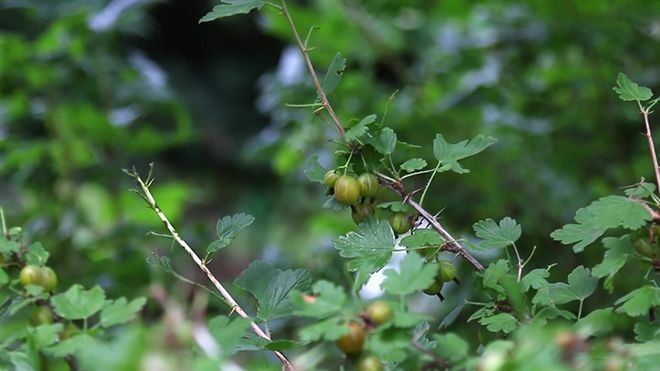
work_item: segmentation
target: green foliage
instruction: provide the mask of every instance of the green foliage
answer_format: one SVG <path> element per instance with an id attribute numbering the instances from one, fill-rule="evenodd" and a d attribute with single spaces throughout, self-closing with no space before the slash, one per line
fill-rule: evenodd
<path id="1" fill-rule="evenodd" d="M 482 220 L 474 224 L 473 228 L 474 228 L 476 236 L 483 240 L 480 242 L 479 246 L 484 249 L 500 248 L 515 244 L 515 242 L 521 237 L 521 228 L 514 219 L 507 217 L 500 221 L 499 225 L 491 219 Z"/>
<path id="2" fill-rule="evenodd" d="M 124 297 L 113 301 L 106 301 L 100 315 L 101 315 L 101 325 L 104 327 L 108 327 L 128 322 L 136 318 L 140 311 L 146 303 L 146 298 L 138 298 L 129 302 Z"/>
<path id="3" fill-rule="evenodd" d="M 437 134 L 433 142 L 433 154 L 436 160 L 443 165 L 441 169 L 453 171 L 460 174 L 468 173 L 470 171 L 462 167 L 458 161 L 477 154 L 481 152 L 496 142 L 495 138 L 480 135 L 469 141 L 465 140 L 455 144 L 447 142 L 441 134 Z"/>
<path id="4" fill-rule="evenodd" d="M 105 293 L 98 285 L 86 291 L 81 285 L 74 285 L 64 293 L 56 295 L 52 298 L 52 302 L 55 312 L 64 318 L 73 320 L 78 319 L 84 319 L 90 317 L 99 311 L 103 306 L 105 299 Z"/>
<path id="5" fill-rule="evenodd" d="M 384 220 L 368 220 L 360 224 L 357 231 L 352 231 L 345 235 L 340 237 L 334 241 L 334 247 L 339 251 L 339 255 L 345 258 L 350 259 L 347 263 L 347 268 L 351 271 L 358 271 L 372 273 L 382 268 L 390 260 L 395 243 L 391 228 L 388 222 Z"/>
<path id="6" fill-rule="evenodd" d="M 342 57 L 341 53 L 338 52 L 333 59 L 328 68 L 325 76 L 321 85 L 324 91 L 327 95 L 331 94 L 338 86 L 342 75 L 346 67 L 346 59 Z"/>
<path id="7" fill-rule="evenodd" d="M 207 256 L 212 254 L 225 247 L 229 246 L 241 231 L 252 224 L 255 220 L 253 216 L 241 213 L 231 216 L 226 216 L 217 221 L 216 230 L 218 238 L 209 245 L 207 249 Z"/>
<path id="8" fill-rule="evenodd" d="M 591 244 L 610 228 L 616 228 L 622 226 L 628 229 L 635 230 L 640 228 L 645 225 L 647 221 L 651 220 L 651 215 L 639 201 L 619 196 L 607 196 L 591 203 L 590 205 L 577 211 L 575 217 L 575 221 L 579 224 L 569 224 L 555 231 L 551 235 L 552 238 L 565 244 L 575 244 L 572 249 L 576 252 L 582 252 L 585 247 Z"/>
<path id="9" fill-rule="evenodd" d="M 386 278 L 382 284 L 382 288 L 389 294 L 401 296 L 408 295 L 425 289 L 431 285 L 435 278 L 438 268 L 436 264 L 425 264 L 424 260 L 419 254 L 413 253 L 409 253 L 401 262 L 398 272 L 390 268 L 384 272 Z"/>
<path id="10" fill-rule="evenodd" d="M 616 81 L 618 85 L 612 89 L 618 94 L 620 99 L 624 101 L 645 101 L 651 99 L 653 95 L 651 89 L 644 87 L 640 86 L 631 80 L 623 73 L 619 73 Z"/>
<path id="11" fill-rule="evenodd" d="M 239 14 L 246 14 L 255 9 L 259 10 L 264 6 L 266 2 L 261 0 L 223 0 L 221 5 L 217 5 L 212 10 L 199 20 L 199 22 L 207 22 Z"/>
<path id="12" fill-rule="evenodd" d="M 632 2 L 611 9 L 587 0 L 568 13 L 556 5 L 396 2 L 380 4 L 318 0 L 283 7 L 267 1 L 224 0 L 199 21 L 205 22 L 268 8 L 255 23 L 270 37 L 253 37 L 237 17 L 222 25 L 225 42 L 239 29 L 240 43 L 224 42 L 204 51 L 230 57 L 219 68 L 206 53 L 192 64 L 208 85 L 197 89 L 185 65 L 153 45 L 147 47 L 169 82 L 153 87 L 146 76 L 158 67 L 136 67 L 141 59 L 124 51 L 125 40 L 149 40 L 147 6 L 129 6 L 111 26 L 98 26 L 99 3 L 71 13 L 69 5 L 5 7 L 0 34 L 0 148 L 6 153 L 0 166 L 7 203 L 25 226 L 8 228 L 2 212 L 0 244 L 0 368 L 33 369 L 89 369 L 215 369 L 230 359 L 246 369 L 273 369 L 276 358 L 246 352 L 285 351 L 300 369 L 355 368 L 367 356 L 386 369 L 649 369 L 658 364 L 660 292 L 657 287 L 660 246 L 657 219 L 660 202 L 655 185 L 638 179 L 651 175 L 645 140 L 632 125 L 619 125 L 634 114 L 612 104 L 613 94 L 604 94 L 616 67 L 625 63 L 636 76 L 655 76 L 653 67 L 643 68 L 634 60 L 652 60 L 654 50 L 629 47 L 654 40 L 647 27 L 619 27 L 609 16 L 649 23 L 656 4 Z M 145 243 L 142 233 L 159 227 L 160 220 L 125 192 L 115 170 L 125 163 L 155 161 L 164 163 L 164 182 L 145 179 L 158 202 L 150 206 L 181 225 L 182 234 L 149 233 L 169 240 Z M 292 36 L 285 11 L 306 34 L 304 49 L 313 60 L 300 63 L 284 55 L 277 73 L 245 79 L 244 63 L 225 48 L 234 44 L 266 61 Z M 299 181 L 298 171 L 307 157 L 306 178 L 321 183 L 328 168 L 347 175 L 376 174 L 373 190 L 342 206 L 331 187 L 311 187 Z M 337 125 L 322 104 L 283 104 L 310 100 L 312 85 L 300 78 L 308 63 L 327 66 L 321 86 L 347 129 L 343 137 L 327 138 Z M 260 222 L 239 236 L 256 218 L 242 213 L 220 219 L 200 266 L 204 275 L 191 274 L 188 257 L 212 234 L 206 216 L 216 214 L 218 206 L 249 210 Z M 623 101 L 636 101 L 646 120 L 656 102 L 651 91 L 619 73 L 614 90 Z M 371 320 L 364 308 L 373 285 L 363 285 L 386 265 L 378 300 L 392 307 L 393 317 L 383 324 Z M 42 267 L 55 266 L 65 290 L 20 283 L 19 272 L 26 264 Z M 347 323 L 363 328 L 367 341 L 362 354 L 343 359 L 332 343 L 348 333 Z M 575 213 L 575 222 L 551 232 L 552 239 L 574 249 L 557 249 L 546 234 L 586 199 L 598 199 Z M 232 299 L 210 287 L 203 276 L 214 274 L 216 287 L 236 276 Z M 53 311 L 52 323 L 28 324 L 29 310 Z M 420 293 L 438 282 L 438 265 L 453 268 L 429 298 Z M 235 131 L 252 136 L 249 128 L 264 131 L 247 144 L 234 142 Z M 238 97 L 244 84 L 250 98 L 232 98 L 213 91 L 216 83 Z M 577 28 L 599 31 L 583 33 L 580 45 L 567 43 Z M 193 251 L 179 252 L 178 237 L 189 239 Z M 148 290 L 155 300 L 119 296 Z M 406 225 L 392 229 L 386 220 L 394 213 Z M 482 219 L 505 210 L 517 218 Z M 43 245 L 25 241 L 36 233 L 44 235 Z M 630 182 L 622 196 L 606 194 Z M 267 246 L 260 261 L 251 246 Z M 254 111 L 253 81 L 261 95 Z M 492 146 L 490 155 L 464 161 Z M 478 219 L 473 226 L 477 242 L 464 232 Z M 460 183 L 455 174 L 475 173 Z M 359 206 L 371 212 L 355 219 Z M 450 144 L 445 138 L 474 138 Z M 253 334 L 258 325 L 271 336 Z M 303 265 L 310 270 L 273 268 Z M 247 270 L 235 275 L 234 267 L 248 265 Z M 600 277 L 608 294 L 597 291 Z M 243 306 L 250 295 L 257 307 Z M 436 225 L 448 226 L 456 240 Z M 187 41 L 204 38 L 183 33 Z M 210 260 L 222 248 L 223 259 Z M 480 248 L 475 256 L 465 246 Z"/>
<path id="13" fill-rule="evenodd" d="M 284 316 L 291 314 L 293 307 L 288 295 L 293 290 L 306 290 L 311 284 L 311 276 L 309 272 L 303 269 L 291 270 L 282 270 L 274 268 L 270 265 L 261 261 L 254 261 L 234 280 L 234 284 L 251 293 L 258 302 L 258 317 L 263 320 L 267 320 Z"/>

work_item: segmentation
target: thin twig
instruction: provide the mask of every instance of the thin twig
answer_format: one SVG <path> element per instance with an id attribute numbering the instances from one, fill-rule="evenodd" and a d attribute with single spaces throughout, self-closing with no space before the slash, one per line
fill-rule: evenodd
<path id="1" fill-rule="evenodd" d="M 393 179 L 382 174 L 377 174 L 390 188 L 398 192 L 404 199 L 404 201 L 414 208 L 422 217 L 428 221 L 445 240 L 449 241 L 445 250 L 457 253 L 470 262 L 476 269 L 480 271 L 484 270 L 484 266 L 466 251 L 442 226 L 437 220 L 420 205 L 415 202 L 405 191 L 400 183 Z M 340 120 L 335 113 L 333 108 L 328 99 L 315 71 L 308 52 L 309 50 L 305 43 L 302 41 L 289 12 L 285 0 L 281 0 L 281 10 L 284 16 L 286 17 L 292 32 L 303 55 L 314 86 L 325 110 L 327 110 L 341 136 L 344 136 L 345 130 Z"/>
<path id="2" fill-rule="evenodd" d="M 453 238 L 441 224 L 437 220 L 432 214 L 427 211 L 419 204 L 413 200 L 405 190 L 403 184 L 379 173 L 377 173 L 382 183 L 399 194 L 403 198 L 404 202 L 408 204 L 438 232 L 447 242 L 443 247 L 443 250 L 453 252 L 461 256 L 469 262 L 479 271 L 484 271 L 484 266 L 465 249 L 457 240 Z"/>
<path id="3" fill-rule="evenodd" d="M 157 203 L 145 181 L 141 178 L 137 172 L 133 171 L 123 170 L 127 175 L 134 179 L 150 208 L 153 209 L 172 237 L 189 255 L 201 271 L 202 270 L 231 307 L 231 310 L 236 312 L 242 317 L 249 320 L 253 331 L 260 337 L 270 341 L 270 337 L 253 321 L 212 273 L 206 265 L 188 244 L 185 240 L 182 239 L 167 217 L 160 208 Z M 273 351 L 274 353 L 286 367 L 289 370 L 295 370 L 294 366 L 282 352 L 278 351 Z"/>
<path id="4" fill-rule="evenodd" d="M 642 115 L 643 115 L 646 131 L 645 135 L 647 138 L 652 159 L 656 178 L 656 183 L 658 187 L 658 191 L 660 192 L 660 170 L 651 131 L 649 120 L 650 111 L 642 106 L 641 103 L 638 102 Z"/>
<path id="5" fill-rule="evenodd" d="M 520 282 L 524 265 L 523 261 L 519 253 L 515 244 L 513 242 L 512 246 L 516 255 L 517 261 L 517 265 L 516 263 L 517 269 L 517 281 Z"/>
<path id="6" fill-rule="evenodd" d="M 323 89 L 316 73 L 308 52 L 309 48 L 302 41 L 288 10 L 285 0 L 281 0 L 281 9 L 284 16 L 286 17 L 293 34 L 306 62 L 307 68 L 311 76 L 313 83 L 325 110 L 327 111 L 341 136 L 346 132 L 340 120 L 334 111 Z"/>

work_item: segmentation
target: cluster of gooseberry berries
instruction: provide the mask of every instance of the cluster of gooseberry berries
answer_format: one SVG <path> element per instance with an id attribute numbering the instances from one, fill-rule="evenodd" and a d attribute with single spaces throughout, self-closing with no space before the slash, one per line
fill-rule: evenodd
<path id="1" fill-rule="evenodd" d="M 355 360 L 355 368 L 359 371 L 380 371 L 384 370 L 383 364 L 379 358 L 372 354 L 363 354 L 365 340 L 369 330 L 378 326 L 386 323 L 391 320 L 394 314 L 392 308 L 388 302 L 381 300 L 376 300 L 368 305 L 362 314 L 360 319 L 347 322 L 348 333 L 339 338 L 336 342 L 337 347 L 350 358 Z"/>
<path id="2" fill-rule="evenodd" d="M 453 263 L 447 260 L 438 260 L 438 270 L 434 282 L 427 288 L 423 292 L 428 295 L 437 296 L 442 300 L 444 299 L 441 293 L 441 289 L 446 282 L 453 281 L 457 282 L 456 273 L 456 268 Z"/>
<path id="3" fill-rule="evenodd" d="M 353 175 L 341 174 L 335 170 L 328 170 L 324 177 L 324 183 L 329 189 L 329 193 L 340 203 L 351 207 L 353 221 L 359 225 L 365 218 L 374 216 L 375 210 L 373 203 L 380 187 L 378 177 L 374 174 L 366 172 L 360 175 L 356 178 Z M 456 267 L 449 260 L 438 260 L 438 272 L 434 281 L 424 292 L 429 295 L 437 296 L 444 300 L 440 292 L 445 282 L 456 281 Z M 412 219 L 406 212 L 394 212 L 390 215 L 389 222 L 395 235 L 399 235 L 408 232 L 412 227 Z M 434 258 L 432 254 L 426 258 L 428 259 Z"/>
<path id="4" fill-rule="evenodd" d="M 378 177 L 374 174 L 366 172 L 360 175 L 356 178 L 352 175 L 344 174 L 342 175 L 335 170 L 329 170 L 324 177 L 324 184 L 329 187 L 329 191 L 340 204 L 350 206 L 353 220 L 356 224 L 360 224 L 365 218 L 374 216 L 375 210 L 373 203 L 379 190 L 379 182 Z M 390 217 L 389 221 L 395 234 L 399 235 L 405 233 L 411 229 L 412 225 L 411 219 L 406 213 L 400 212 L 395 212 Z"/>

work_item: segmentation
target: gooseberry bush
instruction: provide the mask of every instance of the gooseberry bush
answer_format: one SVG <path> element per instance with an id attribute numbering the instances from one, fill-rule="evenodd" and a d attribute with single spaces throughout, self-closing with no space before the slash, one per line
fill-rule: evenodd
<path id="1" fill-rule="evenodd" d="M 575 212 L 575 222 L 555 230 L 550 237 L 578 253 L 601 249 L 602 262 L 592 267 L 575 266 L 565 279 L 551 279 L 554 265 L 534 267 L 532 260 L 537 247 L 520 245 L 522 228 L 514 218 L 502 214 L 473 223 L 473 236 L 454 237 L 444 226 L 436 212 L 425 208 L 425 200 L 432 196 L 432 181 L 446 173 L 463 174 L 470 173 L 463 160 L 488 150 L 497 140 L 484 134 L 458 142 L 438 134 L 427 143 L 409 144 L 387 125 L 386 111 L 344 122 L 335 112 L 329 98 L 340 82 L 347 62 L 338 52 L 321 80 L 318 76 L 310 56 L 313 29 L 302 39 L 284 0 L 277 4 L 259 0 L 225 0 L 199 21 L 206 22 L 257 10 L 278 12 L 285 17 L 302 55 L 317 94 L 312 103 L 294 105 L 310 109 L 337 130 L 331 141 L 335 154 L 333 167 L 325 168 L 314 158 L 304 172 L 307 178 L 328 192 L 323 207 L 353 218 L 355 229 L 334 239 L 333 245 L 345 267 L 326 267 L 330 270 L 345 270 L 349 284 L 314 278 L 304 267 L 277 268 L 264 261 L 254 261 L 234 279 L 231 291 L 207 267 L 245 229 L 250 227 L 255 218 L 243 213 L 221 218 L 217 223 L 217 238 L 202 251 L 189 245 L 172 224 L 151 191 L 155 185 L 152 168 L 144 178 L 136 169 L 123 170 L 135 183 L 134 190 L 165 225 L 166 237 L 183 250 L 212 283 L 212 288 L 193 282 L 174 270 L 169 257 L 155 252 L 146 261 L 187 283 L 198 285 L 227 306 L 227 314 L 201 321 L 194 334 L 186 361 L 196 369 L 216 369 L 234 359 L 237 352 L 268 352 L 272 364 L 290 370 L 324 369 L 373 370 L 434 370 L 457 369 L 484 370 L 655 369 L 660 362 L 660 326 L 656 318 L 660 297 L 656 279 L 660 271 L 660 198 L 657 187 L 660 175 L 649 119 L 653 107 L 658 101 L 649 90 L 619 73 L 614 90 L 623 101 L 636 102 L 641 113 L 654 170 L 655 184 L 642 179 L 620 193 L 601 198 Z M 28 325 L 4 339 L 0 362 L 22 369 L 36 369 L 56 361 L 73 368 L 94 369 L 95 355 L 113 336 L 112 328 L 134 319 L 145 305 L 145 298 L 107 300 L 101 287 L 84 288 L 78 284 L 60 292 L 57 286 L 57 273 L 47 267 L 48 253 L 39 243 L 26 244 L 18 227 L 6 229 L 3 216 L 3 238 L 0 244 L 1 315 L 22 317 Z M 584 304 L 592 295 L 609 296 L 622 281 L 635 289 L 620 297 L 611 297 L 610 305 L 585 312 Z M 428 296 L 444 305 L 453 305 L 441 319 L 415 309 L 420 296 Z M 367 300 L 360 295 L 361 288 L 382 270 L 381 297 Z M 468 322 L 479 324 L 478 336 L 458 332 L 455 320 L 466 313 Z M 247 292 L 257 303 L 252 314 L 229 291 Z M 272 322 L 293 328 L 291 339 L 269 329 Z M 470 297 L 458 305 L 450 298 L 462 287 L 469 287 Z M 433 158 L 416 156 L 425 145 L 432 148 Z"/>

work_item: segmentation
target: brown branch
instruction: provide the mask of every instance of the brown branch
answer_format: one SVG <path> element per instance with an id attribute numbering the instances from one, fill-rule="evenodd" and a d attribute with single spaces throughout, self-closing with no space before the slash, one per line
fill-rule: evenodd
<path id="1" fill-rule="evenodd" d="M 321 101 L 321 103 L 332 119 L 332 120 L 341 136 L 344 136 L 345 130 L 340 120 L 334 111 L 329 101 L 319 80 L 309 55 L 309 50 L 302 40 L 297 30 L 289 12 L 285 0 L 281 0 L 281 9 L 284 16 L 286 17 L 293 34 L 304 58 L 313 83 Z"/>
<path id="2" fill-rule="evenodd" d="M 660 192 L 660 170 L 653 140 L 649 120 L 649 116 L 651 112 L 645 108 L 638 102 L 642 115 L 643 115 L 646 131 L 645 135 L 648 141 L 650 151 L 653 163 L 654 171 L 656 179 L 656 184 L 658 187 L 658 192 Z"/>
<path id="3" fill-rule="evenodd" d="M 448 242 L 441 248 L 445 251 L 449 251 L 457 254 L 461 256 L 474 266 L 479 271 L 484 271 L 484 266 L 475 258 L 456 240 L 452 237 L 442 225 L 438 222 L 436 218 L 415 201 L 410 196 L 406 191 L 402 183 L 385 176 L 381 174 L 377 174 L 382 182 L 389 188 L 395 191 L 403 198 L 404 202 L 408 204 L 437 231 L 439 235 L 443 237 Z"/>
<path id="4" fill-rule="evenodd" d="M 437 220 L 420 205 L 411 198 L 407 192 L 403 189 L 403 185 L 399 182 L 392 182 L 392 178 L 384 178 L 379 173 L 379 177 L 392 189 L 396 191 L 403 197 L 404 201 L 414 208 L 423 218 L 427 220 L 440 235 L 448 242 L 443 249 L 460 255 L 471 263 L 476 269 L 480 271 L 484 270 L 484 266 L 466 251 L 443 227 Z M 285 0 L 281 0 L 281 10 L 287 20 L 298 45 L 302 53 L 315 88 L 323 106 L 328 112 L 339 132 L 343 136 L 345 130 L 340 120 L 335 113 L 320 83 L 308 53 L 308 48 L 302 41 L 289 12 Z"/>
<path id="5" fill-rule="evenodd" d="M 195 263 L 206 275 L 220 293 L 229 304 L 232 310 L 239 314 L 242 317 L 250 321 L 250 325 L 254 332 L 260 337 L 269 341 L 272 339 L 253 321 L 212 273 L 207 266 L 188 244 L 185 240 L 182 239 L 167 217 L 160 208 L 149 189 L 152 180 L 148 178 L 146 182 L 141 178 L 137 172 L 133 171 L 124 170 L 124 173 L 133 178 L 139 187 L 140 194 L 148 204 L 151 209 L 153 209 L 168 231 L 173 239 L 185 250 Z M 288 370 L 295 371 L 295 368 L 285 355 L 279 351 L 273 351 L 274 353 Z"/>

